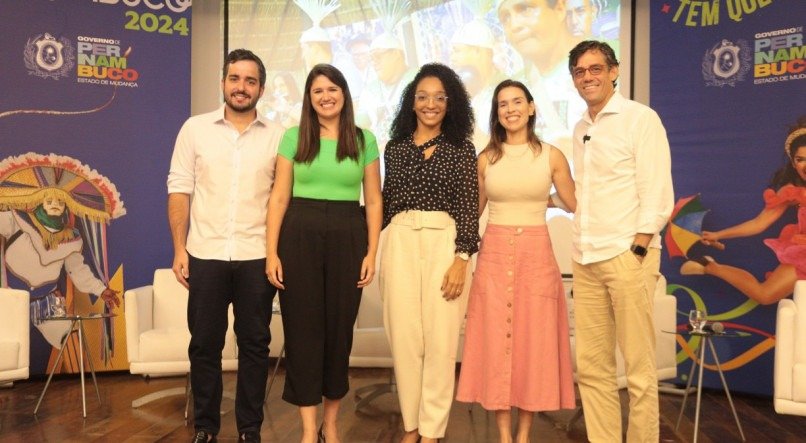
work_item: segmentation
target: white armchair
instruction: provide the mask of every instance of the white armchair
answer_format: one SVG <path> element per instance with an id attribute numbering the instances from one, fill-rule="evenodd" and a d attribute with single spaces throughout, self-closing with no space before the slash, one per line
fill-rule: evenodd
<path id="1" fill-rule="evenodd" d="M 350 367 L 393 368 L 393 363 L 390 346 L 386 336 L 383 321 L 383 306 L 380 294 L 379 279 L 376 272 L 376 278 L 364 289 L 354 330 L 353 344 L 349 362 Z M 359 410 L 383 394 L 395 392 L 396 388 L 394 377 L 394 371 L 390 369 L 388 383 L 379 383 L 361 387 L 355 390 L 356 404 L 355 409 Z M 380 271 L 380 254 L 377 254 L 376 270 Z M 379 249 L 385 235 L 384 231 L 379 242 Z"/>
<path id="2" fill-rule="evenodd" d="M 675 331 L 677 319 L 677 298 L 673 295 L 666 293 L 667 282 L 664 276 L 661 275 L 656 286 L 654 310 L 654 315 L 656 342 L 656 359 L 658 375 L 658 380 L 669 380 L 677 377 L 677 354 L 676 335 L 663 331 Z M 623 382 L 626 387 L 626 377 Z"/>
<path id="3" fill-rule="evenodd" d="M 774 361 L 774 408 L 777 413 L 806 416 L 806 279 L 796 282 L 793 299 L 783 299 L 778 303 L 776 326 L 776 341 Z"/>
<path id="4" fill-rule="evenodd" d="M 349 366 L 354 367 L 379 367 L 383 368 L 392 367 L 391 350 L 385 332 L 383 321 L 383 305 L 380 297 L 379 280 L 376 276 L 369 286 L 364 289 L 354 330 L 353 343 Z M 380 263 L 376 263 L 376 269 L 379 269 Z"/>
<path id="5" fill-rule="evenodd" d="M 284 344 L 284 333 L 282 323 L 282 319 L 279 307 L 279 292 L 274 297 L 274 303 L 272 311 L 272 318 L 270 324 L 271 339 L 269 347 L 270 352 L 269 353 L 270 357 L 275 357 L 279 359 L 283 358 Z"/>
<path id="6" fill-rule="evenodd" d="M 187 402 L 189 402 L 189 378 L 190 365 L 188 354 L 190 335 L 187 324 L 188 290 L 178 283 L 171 269 L 157 269 L 154 275 L 154 284 L 126 291 L 124 296 L 125 306 L 127 350 L 131 374 L 141 374 L 146 377 L 185 375 L 186 379 L 185 387 L 172 388 L 149 394 L 132 401 L 132 407 L 136 408 L 150 402 L 172 395 L 187 395 L 185 417 L 187 417 Z M 229 318 L 229 325 L 222 354 L 222 370 L 227 371 L 237 370 L 237 350 L 233 324 L 232 308 L 230 305 Z"/>
<path id="7" fill-rule="evenodd" d="M 29 378 L 30 327 L 29 304 L 29 293 L 23 290 L 0 288 L 0 385 L 11 386 L 15 380 L 25 379 Z"/>
<path id="8" fill-rule="evenodd" d="M 667 280 L 661 275 L 656 285 L 654 303 L 654 314 L 656 345 L 656 359 L 658 379 L 665 380 L 677 377 L 676 347 L 675 334 L 667 333 L 662 331 L 675 331 L 676 325 L 676 310 L 677 300 L 675 296 L 666 293 Z M 574 303 L 571 290 L 573 281 L 572 275 L 573 269 L 571 248 L 573 222 L 570 218 L 563 216 L 555 216 L 546 221 L 552 243 L 554 254 L 563 277 L 569 319 L 572 365 L 575 381 L 577 377 L 577 366 L 576 362 L 574 328 L 575 324 L 574 315 Z M 623 389 L 627 387 L 626 373 L 623 358 L 617 346 L 616 351 L 617 374 L 616 379 L 618 388 Z M 556 426 L 562 427 L 567 430 L 581 417 L 582 411 L 580 406 L 573 417 L 567 422 L 555 422 Z"/>
<path id="9" fill-rule="evenodd" d="M 364 288 L 354 331 L 353 343 L 349 363 L 349 367 L 386 368 L 392 368 L 391 350 L 386 337 L 383 324 L 382 303 L 380 297 L 378 278 L 376 272 L 376 276 L 368 287 Z M 271 333 L 270 356 L 281 360 L 284 343 L 284 334 L 281 315 L 276 315 L 271 322 L 270 329 Z M 394 389 L 393 383 L 367 386 L 359 389 L 356 394 L 364 401 L 357 408 L 362 406 L 383 393 L 390 392 Z M 377 255 L 376 270 L 380 268 L 380 254 Z M 271 381 L 267 387 L 266 399 L 272 386 Z M 385 233 L 381 233 L 381 243 L 383 239 Z"/>
<path id="10" fill-rule="evenodd" d="M 658 379 L 663 381 L 677 377 L 676 346 L 675 334 L 662 331 L 676 331 L 676 308 L 677 300 L 675 296 L 666 293 L 666 278 L 661 275 L 656 286 L 654 305 L 654 314 L 656 345 L 656 358 Z M 617 383 L 620 390 L 627 386 L 626 375 L 623 358 L 617 346 Z M 576 380 L 575 340 L 573 333 L 573 299 L 567 294 L 568 308 L 572 333 L 571 339 L 572 357 L 572 363 Z"/>
<path id="11" fill-rule="evenodd" d="M 349 362 L 350 367 L 361 367 L 392 368 L 393 364 L 389 342 L 386 335 L 383 319 L 383 305 L 380 294 L 380 285 L 378 276 L 380 269 L 380 254 L 378 254 L 376 264 L 376 276 L 371 283 L 364 289 L 354 330 L 353 344 Z M 457 352 L 457 361 L 461 361 L 461 353 L 463 342 L 463 328 L 462 330 Z M 379 243 L 379 251 L 383 243 L 386 231 L 382 231 Z"/>
<path id="12" fill-rule="evenodd" d="M 354 337 L 350 363 L 350 367 L 392 367 L 391 351 L 385 333 L 383 325 L 382 303 L 380 297 L 377 277 L 364 291 L 354 333 Z M 675 336 L 661 331 L 675 331 L 677 298 L 666 293 L 666 279 L 661 275 L 656 288 L 654 318 L 655 318 L 658 379 L 663 380 L 677 377 L 676 346 Z M 554 216 L 547 223 L 555 254 L 560 270 L 564 277 L 570 322 L 573 330 L 573 300 L 570 293 L 572 278 L 571 238 L 572 220 L 563 216 Z M 390 383 L 369 386 L 359 389 L 360 404 L 364 404 L 379 395 L 394 389 L 394 385 Z M 617 380 L 619 388 L 627 387 L 623 359 L 617 350 Z M 461 335 L 457 360 L 461 362 L 461 353 L 463 337 Z M 571 342 L 573 358 L 574 339 L 572 335 Z M 572 365 L 576 371 L 575 357 Z M 382 243 L 384 233 L 380 236 Z M 380 266 L 378 262 L 376 269 Z"/>
<path id="13" fill-rule="evenodd" d="M 675 296 L 666 294 L 667 280 L 661 275 L 655 288 L 654 311 L 657 371 L 659 380 L 668 380 L 677 376 L 676 348 L 676 335 L 662 331 L 676 331 L 676 310 L 677 300 Z M 547 224 L 557 262 L 564 279 L 571 332 L 572 362 L 574 371 L 576 375 L 576 365 L 574 348 L 575 344 L 573 333 L 574 324 L 573 305 L 573 299 L 571 293 L 572 278 L 568 277 L 573 271 L 571 252 L 571 245 L 573 222 L 570 218 L 562 216 L 555 216 L 548 220 Z M 623 357 L 617 348 L 617 384 L 620 389 L 627 387 Z"/>

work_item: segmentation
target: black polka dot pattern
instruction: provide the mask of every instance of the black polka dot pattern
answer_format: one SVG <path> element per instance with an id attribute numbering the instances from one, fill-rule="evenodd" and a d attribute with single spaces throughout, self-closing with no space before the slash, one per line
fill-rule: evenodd
<path id="1" fill-rule="evenodd" d="M 385 176 L 383 188 L 383 210 L 384 214 L 383 227 L 387 226 L 394 215 L 406 210 L 445 211 L 455 220 L 457 230 L 456 251 L 471 254 L 477 252 L 480 239 L 478 232 L 478 213 L 479 197 L 475 149 L 471 142 L 466 140 L 459 146 L 452 145 L 442 134 L 420 146 L 415 145 L 412 135 L 402 140 L 389 142 L 384 151 Z M 425 159 L 423 151 L 436 145 L 436 149 L 429 159 Z"/>

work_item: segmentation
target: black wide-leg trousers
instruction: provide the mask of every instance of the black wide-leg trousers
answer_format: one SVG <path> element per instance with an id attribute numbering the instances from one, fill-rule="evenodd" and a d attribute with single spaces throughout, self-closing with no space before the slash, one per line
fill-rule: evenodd
<path id="1" fill-rule="evenodd" d="M 237 337 L 238 353 L 238 364 L 235 409 L 237 426 L 239 433 L 250 431 L 259 432 L 264 418 L 263 405 L 269 365 L 269 354 L 271 307 L 276 289 L 268 283 L 265 272 L 265 259 L 238 261 L 228 261 L 199 259 L 191 256 L 189 266 L 188 326 L 191 334 L 189 353 L 191 368 L 190 376 L 194 402 L 194 429 L 217 434 L 220 428 L 220 405 L 223 391 L 221 362 L 228 322 L 228 306 L 232 302 L 234 317 L 234 331 Z"/>
<path id="2" fill-rule="evenodd" d="M 356 201 L 334 201 L 294 198 L 290 203 L 283 222 L 277 251 L 282 265 L 285 290 L 279 291 L 286 348 L 286 377 L 283 399 L 298 406 L 310 406 L 320 404 L 323 396 L 330 399 L 340 399 L 349 391 L 348 368 L 353 336 L 353 329 L 363 291 L 356 286 L 360 278 L 361 264 L 367 252 L 367 230 L 366 221 Z"/>

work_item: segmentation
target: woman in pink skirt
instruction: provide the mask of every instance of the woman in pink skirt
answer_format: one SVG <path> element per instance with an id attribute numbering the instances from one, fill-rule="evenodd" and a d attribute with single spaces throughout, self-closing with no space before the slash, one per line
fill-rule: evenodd
<path id="1" fill-rule="evenodd" d="M 568 163 L 560 150 L 540 140 L 534 132 L 536 116 L 533 97 L 526 87 L 518 81 L 506 80 L 495 89 L 491 114 L 490 142 L 478 158 L 480 213 L 489 202 L 489 222 L 484 233 L 471 287 L 461 371 L 457 397 L 459 401 L 480 403 L 486 410 L 495 410 L 500 442 L 511 442 L 511 407 L 519 408 L 516 442 L 527 442 L 534 412 L 575 407 L 567 312 L 560 272 L 553 253 L 546 224 L 546 207 L 551 203 L 550 190 L 553 183 L 566 209 L 575 210 L 574 185 Z"/>

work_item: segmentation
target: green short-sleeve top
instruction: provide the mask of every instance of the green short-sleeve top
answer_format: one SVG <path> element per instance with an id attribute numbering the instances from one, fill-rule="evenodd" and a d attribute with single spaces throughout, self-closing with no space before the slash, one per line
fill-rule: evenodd
<path id="1" fill-rule="evenodd" d="M 359 150 L 358 161 L 348 158 L 338 162 L 336 155 L 337 149 L 337 139 L 320 139 L 320 150 L 316 158 L 310 164 L 293 161 L 296 154 L 299 134 L 299 127 L 292 127 L 286 131 L 279 145 L 278 154 L 292 162 L 294 175 L 292 196 L 306 198 L 325 200 L 348 201 L 359 201 L 365 167 L 380 157 L 376 137 L 369 131 L 362 129 L 364 137 L 364 148 Z"/>

